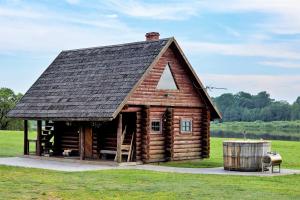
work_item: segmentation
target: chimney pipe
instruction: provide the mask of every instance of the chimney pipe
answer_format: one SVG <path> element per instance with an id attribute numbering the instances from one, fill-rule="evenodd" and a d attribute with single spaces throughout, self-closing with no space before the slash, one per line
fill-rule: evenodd
<path id="1" fill-rule="evenodd" d="M 146 41 L 152 41 L 159 40 L 159 38 L 160 34 L 157 32 L 148 32 L 147 34 L 146 32 L 145 38 L 146 36 Z"/>

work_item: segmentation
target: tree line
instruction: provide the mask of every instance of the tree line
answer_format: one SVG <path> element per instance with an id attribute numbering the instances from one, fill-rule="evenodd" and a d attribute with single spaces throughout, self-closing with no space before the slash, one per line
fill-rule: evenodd
<path id="1" fill-rule="evenodd" d="M 264 121 L 279 121 L 296 120 L 300 120 L 300 96 L 296 99 L 294 103 L 290 104 L 285 101 L 276 101 L 270 98 L 270 94 L 264 91 L 252 96 L 250 93 L 242 92 L 238 92 L 237 94 L 227 93 L 223 94 L 218 97 L 213 98 L 213 100 L 221 112 L 223 117 L 223 121 L 255 121 L 259 120 Z M 8 88 L 0 88 L 0 130 L 23 130 L 23 124 L 21 120 L 12 119 L 5 116 L 16 104 L 20 100 L 23 95 L 20 93 L 16 93 L 12 90 Z"/>
<path id="2" fill-rule="evenodd" d="M 221 112 L 223 117 L 223 121 L 255 121 L 259 120 L 264 121 L 279 121 L 300 120 L 300 96 L 296 99 L 294 103 L 290 104 L 285 101 L 276 101 L 270 98 L 270 94 L 265 91 L 260 92 L 255 95 L 241 91 L 235 94 L 229 93 L 222 94 L 218 97 L 213 98 L 213 100 Z"/>
<path id="3" fill-rule="evenodd" d="M 0 130 L 22 130 L 23 128 L 23 124 L 21 120 L 11 119 L 6 116 L 10 109 L 11 110 L 21 98 L 23 95 L 20 93 L 16 93 L 12 90 L 8 88 L 0 88 Z"/>

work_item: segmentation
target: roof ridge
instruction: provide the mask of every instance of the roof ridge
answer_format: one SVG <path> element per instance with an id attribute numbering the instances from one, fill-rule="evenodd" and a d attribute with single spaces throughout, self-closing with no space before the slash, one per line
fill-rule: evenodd
<path id="1" fill-rule="evenodd" d="M 143 41 L 131 42 L 119 44 L 108 45 L 102 46 L 97 46 L 84 48 L 80 48 L 67 50 L 62 50 L 62 52 L 68 52 L 79 51 L 93 49 L 102 48 L 106 47 L 104 48 L 118 47 L 116 46 L 132 45 L 142 43 L 149 43 L 165 40 L 169 40 L 173 38 L 174 37 L 169 37 L 167 38 L 162 38 L 158 40 L 156 40 L 150 41 L 152 40 L 147 41 Z"/>

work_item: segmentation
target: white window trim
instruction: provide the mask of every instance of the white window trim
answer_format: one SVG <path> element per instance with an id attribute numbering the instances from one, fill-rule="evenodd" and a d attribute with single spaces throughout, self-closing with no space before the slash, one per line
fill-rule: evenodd
<path id="1" fill-rule="evenodd" d="M 150 133 L 153 134 L 162 134 L 162 119 L 156 118 L 152 119 L 150 121 Z M 153 131 L 152 128 L 152 122 L 159 122 L 160 124 L 160 131 Z"/>
<path id="2" fill-rule="evenodd" d="M 193 132 L 193 120 L 189 118 L 184 118 L 180 119 L 180 133 L 187 134 L 189 134 Z M 191 123 L 191 127 L 190 131 L 183 131 L 182 128 L 182 122 L 184 121 L 189 121 Z"/>

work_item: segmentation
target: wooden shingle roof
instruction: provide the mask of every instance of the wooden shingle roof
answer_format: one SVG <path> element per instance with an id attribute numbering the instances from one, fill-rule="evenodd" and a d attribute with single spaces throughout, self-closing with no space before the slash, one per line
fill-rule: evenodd
<path id="1" fill-rule="evenodd" d="M 221 118 L 221 114 L 214 105 L 206 90 L 174 38 L 167 38 L 165 39 L 139 42 L 108 46 L 64 51 L 62 51 L 20 100 L 14 109 L 8 113 L 8 117 L 23 119 L 62 120 L 71 121 L 102 121 L 114 119 L 122 108 L 126 103 L 130 95 L 142 81 L 167 48 L 173 43 L 182 57 L 197 83 L 197 89 L 202 88 L 198 90 L 200 95 L 205 101 L 211 112 L 211 119 Z"/>
<path id="2" fill-rule="evenodd" d="M 93 120 L 97 121 L 102 120 L 111 120 L 119 106 L 123 103 L 127 96 L 141 78 L 151 64 L 167 44 L 170 38 L 153 41 L 146 41 L 117 45 L 74 50 L 62 51 L 26 93 L 13 110 L 11 110 L 7 116 L 22 119 L 39 119 L 62 120 Z"/>

